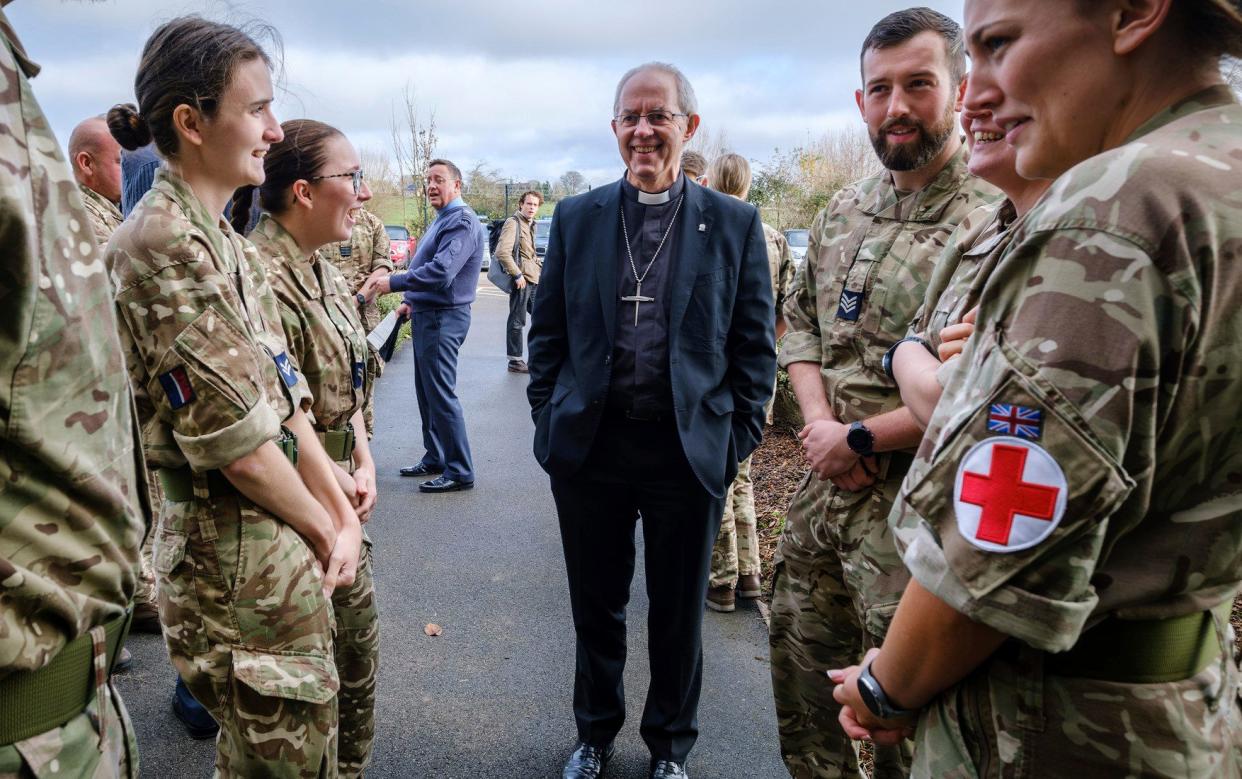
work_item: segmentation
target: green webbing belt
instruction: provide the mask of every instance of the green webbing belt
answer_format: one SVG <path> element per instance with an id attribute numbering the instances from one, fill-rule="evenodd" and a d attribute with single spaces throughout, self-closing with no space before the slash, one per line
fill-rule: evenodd
<path id="1" fill-rule="evenodd" d="M 187 502 L 194 499 L 194 473 L 187 465 L 179 468 L 159 468 L 158 473 L 165 499 L 174 502 Z M 209 496 L 215 498 L 236 494 L 236 490 L 218 469 L 205 472 Z M 287 429 L 282 426 L 280 437 L 274 441 L 289 461 L 296 466 L 297 462 L 297 438 Z"/>
<path id="2" fill-rule="evenodd" d="M 354 430 L 350 424 L 345 429 L 322 431 L 317 433 L 319 439 L 330 458 L 338 462 L 351 460 L 355 444 Z"/>
<path id="3" fill-rule="evenodd" d="M 1231 599 L 1213 610 L 1197 612 L 1167 619 L 1129 620 L 1109 618 L 1084 633 L 1074 647 L 1067 652 L 1048 656 L 1047 667 L 1052 674 L 1123 683 L 1144 684 L 1184 680 L 1200 672 L 1222 653 L 1213 617 L 1214 613 L 1228 621 L 1232 603 Z"/>
<path id="4" fill-rule="evenodd" d="M 13 744 L 61 726 L 82 712 L 95 694 L 96 686 L 92 635 L 87 632 L 66 644 L 50 663 L 35 671 L 18 671 L 0 679 L 0 745 Z M 110 674 L 115 659 L 127 633 L 132 609 L 105 624 L 107 668 Z"/>

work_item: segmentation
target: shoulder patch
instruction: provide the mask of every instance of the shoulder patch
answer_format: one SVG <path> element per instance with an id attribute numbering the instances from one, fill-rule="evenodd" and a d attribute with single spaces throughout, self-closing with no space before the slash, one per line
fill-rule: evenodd
<path id="1" fill-rule="evenodd" d="M 339 247 L 339 253 L 342 258 L 349 258 L 352 254 L 352 246 L 348 245 L 343 245 Z"/>
<path id="2" fill-rule="evenodd" d="M 195 394 L 184 366 L 177 366 L 169 371 L 159 375 L 158 379 L 168 398 L 172 409 L 177 410 L 194 400 Z"/>
<path id="3" fill-rule="evenodd" d="M 357 389 L 362 387 L 364 383 L 366 362 L 362 361 L 356 361 L 352 363 L 352 374 L 353 388 Z"/>
<path id="4" fill-rule="evenodd" d="M 281 376 L 287 387 L 292 387 L 297 384 L 298 380 L 297 373 L 288 358 L 286 352 L 281 352 L 273 358 Z"/>
<path id="5" fill-rule="evenodd" d="M 962 459 L 958 467 L 954 490 L 955 515 L 959 533 L 970 544 L 987 551 L 1006 553 L 1032 548 L 1046 539 L 1059 524 L 1065 512 L 1068 485 L 1064 472 L 1054 458 L 1040 446 L 1022 438 L 1003 436 L 986 439 L 974 445 Z"/>
<path id="6" fill-rule="evenodd" d="M 988 432 L 1034 440 L 1041 438 L 1043 412 L 1038 409 L 1017 405 L 1002 403 L 994 403 L 990 405 L 987 426 Z"/>
<path id="7" fill-rule="evenodd" d="M 837 319 L 845 321 L 855 321 L 859 318 L 864 292 L 845 289 L 842 292 L 839 301 L 839 306 L 836 315 Z"/>

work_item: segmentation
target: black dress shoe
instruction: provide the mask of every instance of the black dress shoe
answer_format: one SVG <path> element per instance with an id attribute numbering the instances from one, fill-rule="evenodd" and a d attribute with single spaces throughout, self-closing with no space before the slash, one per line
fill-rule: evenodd
<path id="1" fill-rule="evenodd" d="M 474 485 L 474 481 L 458 481 L 443 475 L 434 479 L 424 482 L 419 485 L 419 491 L 426 493 L 440 493 L 473 489 Z"/>
<path id="2" fill-rule="evenodd" d="M 563 767 L 562 779 L 596 779 L 604 774 L 606 767 L 614 752 L 614 747 L 611 743 L 605 747 L 594 746 L 580 741 L 577 746 Z"/>
<path id="3" fill-rule="evenodd" d="M 416 465 L 400 468 L 400 475 L 404 477 L 422 477 L 442 473 L 443 467 L 429 467 L 420 462 Z"/>
<path id="4" fill-rule="evenodd" d="M 652 763 L 650 774 L 650 779 L 688 779 L 688 774 L 685 769 L 684 764 L 669 760 L 659 760 Z"/>

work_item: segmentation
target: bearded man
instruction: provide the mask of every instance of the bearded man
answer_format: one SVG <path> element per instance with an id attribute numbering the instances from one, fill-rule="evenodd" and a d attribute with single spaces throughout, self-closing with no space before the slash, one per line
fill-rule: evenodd
<path id="1" fill-rule="evenodd" d="M 862 88 L 855 97 L 884 172 L 845 187 L 813 221 L 804 271 L 784 304 L 788 328 L 780 354 L 807 424 L 799 434 L 810 470 L 792 500 L 777 553 L 770 635 L 773 682 L 783 758 L 795 777 L 859 776 L 855 752 L 837 723 L 838 709 L 824 671 L 856 664 L 865 649 L 880 644 L 909 577 L 885 521 L 922 434 L 881 365 L 886 351 L 906 334 L 936 262 L 958 222 L 979 205 L 999 197 L 997 190 L 969 175 L 955 124 L 963 93 L 965 62 L 961 29 L 953 20 L 924 7 L 893 13 L 876 24 L 864 42 L 861 55 Z M 908 759 L 899 748 L 876 748 L 875 777 L 905 775 Z"/>

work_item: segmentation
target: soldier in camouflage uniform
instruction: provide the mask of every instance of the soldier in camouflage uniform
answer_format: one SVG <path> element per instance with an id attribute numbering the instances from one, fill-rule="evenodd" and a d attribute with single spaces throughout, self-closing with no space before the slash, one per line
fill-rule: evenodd
<path id="1" fill-rule="evenodd" d="M 5 225 L 0 283 L 0 470 L 0 776 L 138 776 L 137 748 L 125 708 L 107 674 L 123 636 L 126 610 L 136 587 L 139 549 L 149 516 L 132 397 L 126 379 L 107 277 L 73 178 L 27 81 L 38 73 L 0 10 L 0 78 L 7 87 L 0 100 L 0 154 L 7 171 L 0 179 L 0 220 Z"/>
<path id="2" fill-rule="evenodd" d="M 707 607 L 725 613 L 735 610 L 735 597 L 756 598 L 760 596 L 760 561 L 753 489 L 750 475 L 751 457 L 739 463 L 738 473 L 726 492 L 722 524 L 712 552 Z M 778 339 L 785 333 L 785 323 L 781 313 L 785 298 L 793 279 L 794 266 L 787 239 L 778 231 L 763 222 L 764 234 L 774 300 L 775 333 Z M 751 173 L 748 161 L 739 154 L 725 153 L 713 161 L 708 175 L 713 189 L 746 201 L 751 182 Z M 773 401 L 769 400 L 767 406 L 768 421 L 770 425 Z M 687 164 L 683 153 L 683 172 Z"/>
<path id="3" fill-rule="evenodd" d="M 332 458 L 337 461 L 363 522 L 375 503 L 375 471 L 366 437 L 354 435 L 363 429 L 362 406 L 367 393 L 366 357 L 369 349 L 351 289 L 340 272 L 317 251 L 307 257 L 304 249 L 348 229 L 349 212 L 357 213 L 371 194 L 363 181 L 356 192 L 347 177 L 335 176 L 314 180 L 323 170 L 332 173 L 359 169 L 358 154 L 343 135 L 330 126 L 308 120 L 291 120 L 281 125 L 286 139 L 272 146 L 265 158 L 266 179 L 260 191 L 265 214 L 249 237 L 267 267 L 270 281 L 279 302 L 282 325 L 291 356 L 300 367 L 314 397 L 312 408 L 316 430 Z M 332 593 L 335 621 L 335 660 L 340 681 L 339 704 L 338 770 L 341 777 L 360 777 L 370 762 L 375 729 L 374 713 L 379 644 L 379 621 L 373 584 L 371 544 L 365 533 L 355 582 Z M 297 200 L 297 187 L 315 187 L 314 200 Z M 318 168 L 308 167 L 322 160 Z"/>
<path id="4" fill-rule="evenodd" d="M 887 526 L 887 514 L 922 431 L 900 404 L 899 390 L 880 368 L 888 347 L 902 338 L 923 297 L 927 280 L 953 229 L 967 213 L 1000 193 L 968 174 L 954 116 L 964 67 L 959 26 L 948 18 L 923 8 L 895 13 L 876 24 L 863 46 L 864 88 L 858 99 L 877 150 L 888 171 L 845 187 L 813 221 L 805 267 L 784 307 L 789 328 L 780 353 L 808 425 L 799 433 L 812 468 L 793 497 L 776 554 L 770 637 L 773 681 L 783 757 L 793 777 L 857 776 L 857 762 L 851 745 L 836 726 L 838 710 L 823 671 L 855 662 L 865 648 L 880 644 L 908 577 Z M 905 772 L 903 756 L 888 748 L 877 750 L 875 763 L 878 776 L 900 775 Z"/>
<path id="5" fill-rule="evenodd" d="M 271 87 L 267 56 L 249 37 L 234 28 L 185 16 L 157 28 L 145 47 L 134 86 L 143 114 L 128 106 L 113 107 L 109 124 L 125 148 L 138 148 L 154 138 L 165 161 L 152 187 L 109 244 L 124 346 L 149 460 L 158 469 L 165 493 L 155 548 L 161 620 L 171 659 L 190 691 L 220 723 L 215 769 L 222 775 L 298 777 L 335 776 L 338 678 L 333 658 L 332 615 L 327 598 L 337 584 L 351 585 L 361 542 L 359 523 L 304 412 L 312 401 L 305 381 L 288 358 L 275 299 L 254 247 L 219 218 L 229 194 L 239 186 L 263 181 L 262 161 L 253 153 L 283 137 L 270 109 Z M 209 116 L 196 110 L 186 124 L 212 123 L 217 129 L 203 145 L 188 144 L 172 110 L 190 103 L 212 106 Z M 212 50 L 214 58 L 184 58 L 186 47 Z"/>
<path id="6" fill-rule="evenodd" d="M 390 274 L 396 269 L 390 257 L 390 239 L 379 217 L 366 210 L 360 210 L 350 240 L 325 247 L 319 252 L 340 270 L 353 294 L 361 293 L 365 284 L 369 279 Z M 373 437 L 374 429 L 373 404 L 373 387 L 375 379 L 382 375 L 383 361 L 373 349 L 367 357 L 368 378 L 364 414 L 368 438 Z M 357 306 L 367 333 L 379 325 L 382 317 L 373 298 Z"/>
<path id="7" fill-rule="evenodd" d="M 1236 205 L 1237 175 L 1221 175 L 1242 160 L 1242 108 L 1218 76 L 1213 54 L 1242 52 L 1242 14 L 1225 3 L 1206 0 L 1153 9 L 1103 2 L 1089 7 L 1066 0 L 1055 7 L 968 3 L 966 19 L 972 30 L 1004 25 L 1014 36 L 994 48 L 989 37 L 971 38 L 974 69 L 968 98 L 1023 128 L 1015 141 L 1019 173 L 1046 178 L 1062 174 L 1016 229 L 982 296 L 978 326 L 932 418 L 919 458 L 905 480 L 892 520 L 913 576 L 885 645 L 860 668 L 834 675 L 848 733 L 890 742 L 917 715 L 916 776 L 1140 776 L 1237 777 L 1242 774 L 1242 708 L 1229 611 L 1242 579 L 1237 411 L 1242 405 L 1240 337 L 1242 213 Z M 1109 118 L 1065 142 L 1046 128 L 1050 116 L 1079 115 L 1089 108 Z M 1098 104 L 1102 95 L 1141 97 L 1123 113 Z M 870 703 L 860 695 L 859 679 L 873 692 Z"/>

